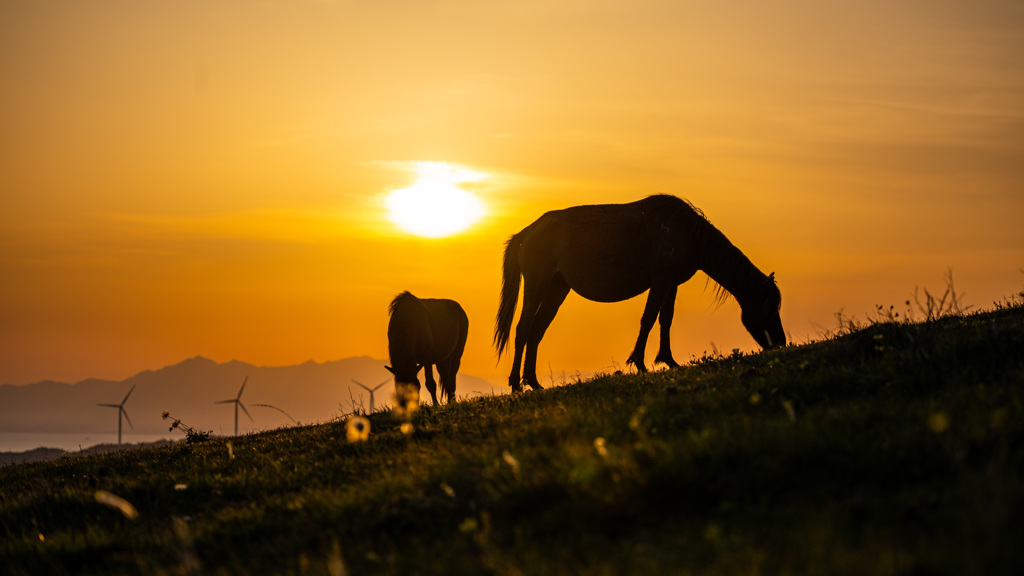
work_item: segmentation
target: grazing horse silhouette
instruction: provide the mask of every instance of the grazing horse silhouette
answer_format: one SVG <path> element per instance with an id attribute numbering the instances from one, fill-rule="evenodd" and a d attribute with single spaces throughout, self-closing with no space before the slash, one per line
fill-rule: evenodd
<path id="1" fill-rule="evenodd" d="M 466 343 L 468 330 L 468 316 L 456 301 L 445 299 L 420 299 L 406 291 L 395 296 L 389 307 L 388 337 L 391 366 L 385 366 L 394 375 L 396 384 L 403 383 L 414 384 L 418 392 L 420 387 L 418 375 L 420 369 L 425 368 L 425 381 L 434 405 L 438 404 L 432 366 L 436 364 L 442 389 L 442 398 L 449 402 L 454 398 L 457 374 Z"/>
<path id="2" fill-rule="evenodd" d="M 502 290 L 493 339 L 500 357 L 508 345 L 519 292 L 520 275 L 524 283 L 522 312 L 515 333 L 513 367 L 508 381 L 514 392 L 520 391 L 524 382 L 535 389 L 542 388 L 536 376 L 537 347 L 570 289 L 587 299 L 600 302 L 619 302 L 649 291 L 636 344 L 626 362 L 645 372 L 644 356 L 647 339 L 656 318 L 660 318 L 660 349 L 654 361 L 678 367 L 670 352 L 670 330 L 678 285 L 690 279 L 700 269 L 719 285 L 719 298 L 732 294 L 742 308 L 741 322 L 761 347 L 768 349 L 785 345 L 786 338 L 780 319 L 781 295 L 773 275 L 765 275 L 692 205 L 674 196 L 657 195 L 627 204 L 587 205 L 548 212 L 508 240 L 504 254 Z"/>

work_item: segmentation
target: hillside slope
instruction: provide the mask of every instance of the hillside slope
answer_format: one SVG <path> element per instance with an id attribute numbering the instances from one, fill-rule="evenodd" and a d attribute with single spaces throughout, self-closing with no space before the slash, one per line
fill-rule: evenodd
<path id="1" fill-rule="evenodd" d="M 1017 574 L 1024 570 L 1019 544 L 1024 534 L 1024 308 L 1017 307 L 921 324 L 878 324 L 845 336 L 762 354 L 703 360 L 675 370 L 637 375 L 607 376 L 519 396 L 485 397 L 415 413 L 412 434 L 403 434 L 395 413 L 372 414 L 369 440 L 350 444 L 342 423 L 286 429 L 225 440 L 0 468 L 0 552 L 8 574 L 104 573 L 147 574 L 228 573 L 362 574 L 373 573 L 502 574 Z M 96 499 L 100 490 L 122 497 L 138 511 L 135 520 Z"/>

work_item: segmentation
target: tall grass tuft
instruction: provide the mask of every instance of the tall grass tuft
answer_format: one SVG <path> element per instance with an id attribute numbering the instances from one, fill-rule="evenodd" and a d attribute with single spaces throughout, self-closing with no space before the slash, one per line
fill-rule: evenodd
<path id="1" fill-rule="evenodd" d="M 186 434 L 185 442 L 191 444 L 204 442 L 210 439 L 212 431 L 205 431 L 196 429 L 185 424 L 179 419 L 171 417 L 168 411 L 163 411 L 161 417 L 165 420 L 169 419 L 173 420 L 168 430 L 172 431 L 176 429 L 180 430 Z"/>

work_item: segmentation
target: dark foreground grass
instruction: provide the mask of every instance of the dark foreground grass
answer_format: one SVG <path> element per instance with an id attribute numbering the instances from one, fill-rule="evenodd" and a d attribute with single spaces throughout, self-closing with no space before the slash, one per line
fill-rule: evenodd
<path id="1" fill-rule="evenodd" d="M 522 396 L 480 398 L 416 413 L 414 434 L 404 435 L 392 413 L 374 413 L 369 441 L 349 444 L 342 423 L 283 430 L 209 442 L 0 468 L 0 572 L 7 574 L 370 574 L 1024 574 L 1024 434 L 1024 308 L 1018 307 L 918 324 L 886 323 L 825 341 L 762 354 L 703 360 L 676 370 L 639 375 L 607 376 Z M 135 520 L 96 500 L 97 490 L 119 495 L 139 511 Z"/>

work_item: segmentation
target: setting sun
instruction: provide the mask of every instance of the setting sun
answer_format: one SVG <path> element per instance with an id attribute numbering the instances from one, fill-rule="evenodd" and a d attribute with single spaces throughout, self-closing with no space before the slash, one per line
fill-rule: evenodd
<path id="1" fill-rule="evenodd" d="M 389 218 L 403 230 L 416 235 L 435 238 L 448 236 L 466 230 L 487 212 L 481 199 L 456 185 L 465 182 L 472 182 L 484 179 L 488 175 L 437 162 L 417 162 L 412 167 L 419 177 L 411 187 L 391 191 L 386 200 Z"/>

